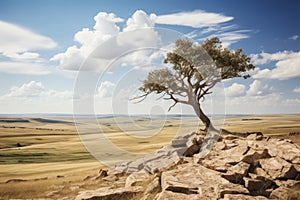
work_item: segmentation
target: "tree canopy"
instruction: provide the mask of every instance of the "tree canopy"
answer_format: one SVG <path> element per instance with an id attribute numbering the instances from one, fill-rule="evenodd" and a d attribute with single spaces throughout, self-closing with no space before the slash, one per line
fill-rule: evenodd
<path id="1" fill-rule="evenodd" d="M 143 85 L 138 89 L 144 94 L 135 98 L 141 101 L 145 99 L 150 93 L 161 94 L 167 100 L 173 100 L 174 104 L 169 107 L 169 110 L 178 103 L 181 103 L 191 105 L 200 119 L 205 125 L 206 129 L 213 127 L 208 117 L 202 111 L 200 102 L 204 99 L 205 95 L 210 94 L 212 89 L 215 85 L 223 80 L 239 77 L 246 79 L 250 77 L 248 71 L 254 69 L 255 67 L 251 62 L 250 57 L 243 53 L 242 49 L 232 50 L 223 47 L 221 42 L 218 37 L 214 37 L 201 44 L 192 43 L 189 39 L 176 39 L 174 51 L 167 53 L 164 62 L 168 67 L 151 71 L 143 82 Z"/>

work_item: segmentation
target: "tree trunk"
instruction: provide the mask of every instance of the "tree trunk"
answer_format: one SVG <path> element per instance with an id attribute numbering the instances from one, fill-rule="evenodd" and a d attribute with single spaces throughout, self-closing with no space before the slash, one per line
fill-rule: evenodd
<path id="1" fill-rule="evenodd" d="M 213 129 L 214 131 L 214 128 L 210 120 L 204 113 L 201 108 L 199 103 L 197 102 L 198 103 L 194 103 L 192 106 L 197 115 L 202 122 L 204 123 L 205 127 L 205 131 L 209 131 L 207 130 L 211 129 L 209 130 Z"/>

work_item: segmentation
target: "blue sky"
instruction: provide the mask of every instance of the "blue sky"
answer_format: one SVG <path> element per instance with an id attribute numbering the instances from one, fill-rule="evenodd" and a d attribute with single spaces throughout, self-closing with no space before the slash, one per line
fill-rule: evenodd
<path id="1" fill-rule="evenodd" d="M 229 49 L 242 48 L 251 58 L 257 69 L 251 73 L 253 77 L 247 80 L 235 79 L 223 82 L 226 99 L 226 112 L 232 114 L 279 113 L 300 113 L 300 39 L 299 14 L 298 9 L 300 5 L 298 1 L 274 1 L 269 0 L 261 1 L 256 0 L 238 1 L 231 0 L 225 1 L 181 1 L 175 0 L 153 1 L 41 1 L 1 0 L 0 8 L 0 113 L 73 113 L 73 92 L 80 65 L 93 49 L 109 39 L 129 31 L 147 27 L 164 28 L 177 31 L 190 37 L 193 41 L 201 43 L 205 39 L 217 35 Z M 148 53 L 138 52 L 118 65 L 115 70 L 108 73 L 101 69 L 91 68 L 91 73 L 98 77 L 98 82 L 95 86 L 95 113 L 109 113 L 116 112 L 112 99 L 117 95 L 117 89 L 135 65 L 141 65 L 132 57 L 147 58 L 152 58 Z M 154 109 L 158 104 L 164 112 L 172 102 L 155 101 L 150 99 L 148 103 Z M 143 104 L 130 107 L 129 111 L 135 113 L 152 112 L 143 109 Z M 156 40 L 155 36 L 147 33 L 143 44 Z M 211 107 L 209 101 L 202 106 Z M 214 112 L 218 114 L 218 105 L 213 105 L 217 107 Z M 147 62 L 157 62 L 158 56 L 156 61 L 147 59 Z M 174 108 L 173 113 L 182 112 Z M 193 111 L 187 110 L 187 114 Z"/>

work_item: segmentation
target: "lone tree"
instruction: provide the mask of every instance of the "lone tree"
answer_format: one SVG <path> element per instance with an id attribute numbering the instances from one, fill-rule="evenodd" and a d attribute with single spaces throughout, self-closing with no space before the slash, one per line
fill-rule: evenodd
<path id="1" fill-rule="evenodd" d="M 175 43 L 175 49 L 173 52 L 169 52 L 164 60 L 164 63 L 172 66 L 161 69 L 157 69 L 149 72 L 147 79 L 143 81 L 143 85 L 138 89 L 145 94 L 133 98 L 139 102 L 144 100 L 150 93 L 161 94 L 167 100 L 173 100 L 174 104 L 170 106 L 168 111 L 178 103 L 186 104 L 192 106 L 199 119 L 204 123 L 206 131 L 214 128 L 210 120 L 203 111 L 201 107 L 201 103 L 204 99 L 205 95 L 213 93 L 210 91 L 217 83 L 223 80 L 238 77 L 243 77 L 245 80 L 251 76 L 246 72 L 255 68 L 255 67 L 250 61 L 250 57 L 243 53 L 241 48 L 233 51 L 223 47 L 221 42 L 217 37 L 213 37 L 200 45 L 192 43 L 189 39 L 178 39 Z"/>

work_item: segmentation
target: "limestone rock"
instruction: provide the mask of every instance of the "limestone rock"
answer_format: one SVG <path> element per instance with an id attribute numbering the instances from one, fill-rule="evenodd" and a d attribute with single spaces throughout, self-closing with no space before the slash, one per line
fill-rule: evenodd
<path id="1" fill-rule="evenodd" d="M 200 148 L 201 147 L 197 144 L 194 144 L 192 145 L 185 151 L 183 155 L 189 157 L 190 157 L 199 152 Z"/>
<path id="2" fill-rule="evenodd" d="M 298 174 L 298 178 L 297 176 L 296 179 L 300 179 L 300 164 L 293 164 L 293 165 L 295 168 Z"/>
<path id="3" fill-rule="evenodd" d="M 152 181 L 147 187 L 145 191 L 145 194 L 149 194 L 159 192 L 161 190 L 159 178 L 157 177 L 152 180 Z"/>
<path id="4" fill-rule="evenodd" d="M 255 196 L 259 195 L 268 197 L 270 194 L 272 190 L 268 190 L 270 186 L 270 183 L 266 183 L 265 181 L 257 179 L 253 179 L 245 177 L 244 176 L 245 186 L 249 191 L 251 195 L 255 195 Z"/>
<path id="5" fill-rule="evenodd" d="M 219 172 L 212 170 L 200 165 L 195 165 L 188 163 L 182 165 L 179 169 L 163 172 L 161 178 L 162 189 L 178 193 L 183 193 L 187 195 L 193 194 L 202 196 L 206 195 L 206 197 L 215 198 L 219 198 L 225 195 L 225 194 L 236 193 L 249 194 L 248 190 L 240 185 L 234 184 L 223 178 L 221 176 Z"/>
<path id="6" fill-rule="evenodd" d="M 290 180 L 277 180 L 276 183 L 279 187 L 284 187 L 292 189 L 300 190 L 300 181 L 292 180 L 288 179 Z"/>
<path id="7" fill-rule="evenodd" d="M 263 134 L 260 132 L 254 132 L 252 133 L 248 133 L 249 135 L 245 138 L 248 140 L 262 140 L 263 138 Z"/>
<path id="8" fill-rule="evenodd" d="M 199 163 L 204 166 L 210 169 L 225 173 L 232 165 L 228 163 L 231 161 L 225 158 L 216 159 L 216 158 L 212 156 L 208 156 L 207 159 L 199 159 L 197 154 L 195 154 L 194 157 L 194 161 L 195 163 Z"/>
<path id="9" fill-rule="evenodd" d="M 270 178 L 263 176 L 258 175 L 256 174 L 251 173 L 247 174 L 251 177 L 251 179 L 262 181 L 263 185 L 263 187 L 257 188 L 263 190 L 272 189 L 276 187 L 277 187 L 277 185 L 275 181 Z M 254 188 L 250 188 L 251 191 L 253 191 L 256 189 Z"/>
<path id="10" fill-rule="evenodd" d="M 250 164 L 254 165 L 259 159 L 268 158 L 271 156 L 268 154 L 268 150 L 267 149 L 261 150 L 253 150 L 251 147 L 250 150 L 243 156 L 242 161 L 243 161 Z"/>
<path id="11" fill-rule="evenodd" d="M 168 156 L 164 156 L 159 159 L 153 160 L 151 162 L 147 162 L 144 167 L 144 170 L 152 174 L 156 173 L 163 169 L 167 169 L 176 164 L 180 161 L 180 157 L 176 154 L 178 153 L 173 153 L 173 154 Z"/>
<path id="12" fill-rule="evenodd" d="M 267 200 L 268 198 L 261 196 L 254 196 L 239 194 L 225 194 L 223 199 L 221 200 Z"/>
<path id="13" fill-rule="evenodd" d="M 106 170 L 100 169 L 98 174 L 95 178 L 95 180 L 97 180 L 108 176 L 108 170 Z"/>
<path id="14" fill-rule="evenodd" d="M 196 133 L 192 133 L 185 136 L 180 136 L 172 140 L 171 144 L 165 146 L 154 153 L 146 156 L 137 160 L 121 164 L 122 165 L 116 165 L 114 169 L 121 172 L 125 172 L 129 173 L 138 172 L 143 170 L 153 174 L 161 170 L 169 168 L 174 165 L 178 163 L 180 160 L 180 156 L 182 156 L 187 150 L 187 145 L 193 142 L 196 136 Z"/>
<path id="15" fill-rule="evenodd" d="M 188 139 L 180 137 L 178 138 L 176 138 L 171 141 L 171 145 L 174 147 L 179 147 L 186 146 L 186 141 L 187 143 Z"/>
<path id="16" fill-rule="evenodd" d="M 255 169 L 255 173 L 259 176 L 266 177 L 267 178 L 271 178 L 270 175 L 265 172 L 262 168 L 258 167 Z"/>
<path id="17" fill-rule="evenodd" d="M 295 199 L 295 200 L 299 199 L 300 193 L 300 191 L 298 190 L 294 190 L 284 187 L 280 187 L 278 188 L 273 191 L 272 192 L 270 196 L 271 199 L 288 199 L 286 200 L 291 199 Z"/>
<path id="18" fill-rule="evenodd" d="M 223 136 L 223 139 L 226 140 L 234 140 L 240 138 L 238 136 L 230 134 Z"/>
<path id="19" fill-rule="evenodd" d="M 133 173 L 128 176 L 125 183 L 125 187 L 130 188 L 128 187 L 141 185 L 145 182 L 149 181 L 151 178 L 151 177 L 148 173 L 136 172 L 138 173 Z"/>
<path id="20" fill-rule="evenodd" d="M 236 144 L 240 143 L 241 144 L 237 146 L 226 150 L 216 150 L 216 148 L 211 152 L 210 153 L 205 159 L 199 158 L 197 157 L 198 153 L 194 155 L 194 161 L 203 165 L 208 168 L 222 172 L 226 172 L 230 167 L 240 162 L 243 157 L 243 155 L 247 152 L 249 148 L 247 145 L 246 141 L 240 141 Z"/>
<path id="21" fill-rule="evenodd" d="M 244 178 L 247 174 L 250 166 L 250 164 L 243 162 L 241 162 L 237 164 L 231 167 L 230 167 L 226 173 L 221 175 L 224 178 L 233 183 L 242 183 L 243 181 L 243 176 Z"/>
<path id="22" fill-rule="evenodd" d="M 205 200 L 213 200 L 213 198 L 205 197 L 195 194 L 188 194 L 178 193 L 170 191 L 165 190 L 155 196 L 154 200 L 182 200 L 186 199 L 191 200 L 200 200 L 198 199 Z"/>
<path id="23" fill-rule="evenodd" d="M 118 176 L 113 175 L 109 175 L 109 176 L 102 178 L 102 180 L 110 182 L 114 182 L 118 180 L 119 180 Z"/>
<path id="24" fill-rule="evenodd" d="M 272 158 L 262 159 L 259 161 L 262 168 L 274 179 L 283 178 L 287 179 L 291 179 L 295 178 L 298 174 L 296 170 L 293 165 L 281 158 L 277 156 Z"/>
<path id="25" fill-rule="evenodd" d="M 294 164 L 300 164 L 300 148 L 296 148 L 298 147 L 296 145 L 291 143 L 287 140 L 274 139 L 270 139 L 268 143 L 266 144 L 266 148 L 268 148 L 269 154 L 273 157 L 278 156 Z"/>
<path id="26" fill-rule="evenodd" d="M 135 195 L 140 194 L 142 193 L 142 189 L 141 187 L 121 188 L 115 189 L 108 187 L 103 187 L 105 188 L 100 188 L 96 190 L 90 190 L 79 192 L 79 193 L 75 200 L 95 200 L 93 199 L 102 200 L 110 200 L 125 199 L 129 199 L 134 197 Z"/>
<path id="27" fill-rule="evenodd" d="M 265 139 L 260 133 L 246 133 L 244 138 L 232 135 L 227 135 L 223 136 L 222 140 L 217 140 L 218 135 L 213 132 L 209 137 L 200 136 L 195 133 L 175 138 L 171 143 L 158 150 L 154 153 L 139 159 L 119 165 L 114 168 L 107 171 L 100 171 L 96 178 L 100 177 L 103 181 L 100 185 L 105 184 L 110 186 L 91 191 L 80 192 L 76 199 L 128 199 L 140 197 L 143 200 L 188 199 L 219 199 L 262 200 L 270 198 L 277 199 L 297 199 L 300 195 L 300 152 L 300 148 L 289 140 L 283 139 Z M 201 146 L 200 152 L 196 154 L 193 153 L 199 150 L 200 143 L 203 142 L 198 137 L 204 138 L 203 143 L 208 142 L 203 146 Z M 210 148 L 213 143 L 209 143 L 210 139 L 217 141 L 214 147 Z M 182 155 L 193 156 L 191 157 L 182 157 Z"/>

